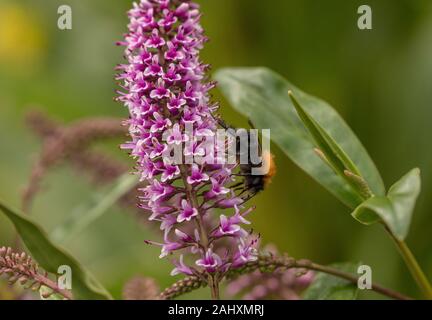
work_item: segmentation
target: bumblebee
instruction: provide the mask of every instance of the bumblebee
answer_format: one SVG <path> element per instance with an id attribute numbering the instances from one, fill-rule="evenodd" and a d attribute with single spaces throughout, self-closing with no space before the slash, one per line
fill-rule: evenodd
<path id="1" fill-rule="evenodd" d="M 274 160 L 274 155 L 267 151 L 262 153 L 262 163 L 258 165 L 255 165 L 251 163 L 247 164 L 240 164 L 240 171 L 244 178 L 244 185 L 245 189 L 249 191 L 249 195 L 252 197 L 260 192 L 264 190 L 271 184 L 272 180 L 276 173 L 276 166 Z M 252 168 L 263 171 L 262 174 L 252 174 Z M 269 169 L 262 169 L 267 168 Z"/>
<path id="2" fill-rule="evenodd" d="M 250 132 L 248 131 L 249 152 L 246 156 L 249 162 L 245 164 L 240 163 L 239 168 L 239 173 L 232 175 L 244 177 L 242 181 L 231 186 L 235 191 L 240 190 L 240 195 L 245 202 L 249 200 L 260 192 L 266 189 L 270 184 L 276 173 L 276 165 L 274 159 L 274 155 L 267 151 L 262 151 L 261 142 L 256 137 L 252 137 Z M 240 146 L 240 138 L 234 134 L 237 130 L 227 124 L 219 117 L 216 118 L 220 126 L 232 134 L 236 137 L 236 150 L 238 159 L 242 158 L 242 149 Z M 258 141 L 258 149 L 262 159 L 261 163 L 255 164 L 251 161 L 249 153 L 251 148 L 257 143 Z M 255 129 L 254 125 L 249 120 L 249 124 L 252 129 Z"/>

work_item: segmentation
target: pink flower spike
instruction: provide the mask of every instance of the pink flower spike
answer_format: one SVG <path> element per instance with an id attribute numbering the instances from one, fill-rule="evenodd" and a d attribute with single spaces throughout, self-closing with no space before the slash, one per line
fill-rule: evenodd
<path id="1" fill-rule="evenodd" d="M 175 11 L 175 15 L 181 19 L 186 19 L 188 17 L 189 5 L 188 3 L 182 3 Z"/>
<path id="2" fill-rule="evenodd" d="M 252 240 L 249 244 L 245 244 L 245 240 L 244 239 L 240 239 L 240 243 L 238 247 L 238 251 L 235 254 L 233 258 L 233 262 L 232 266 L 235 268 L 243 266 L 245 264 L 250 261 L 256 261 L 257 259 L 257 251 L 255 247 L 257 240 Z"/>
<path id="3" fill-rule="evenodd" d="M 179 243 L 175 242 L 167 242 L 162 246 L 162 250 L 160 255 L 159 258 L 163 258 L 167 256 L 173 252 L 183 247 L 183 245 Z"/>
<path id="4" fill-rule="evenodd" d="M 252 207 L 241 213 L 239 208 L 237 205 L 233 208 L 235 208 L 235 215 L 232 217 L 230 219 L 232 223 L 237 224 L 241 223 L 244 224 L 251 224 L 251 222 L 243 218 L 255 209 L 255 207 Z"/>
<path id="5" fill-rule="evenodd" d="M 173 179 L 179 175 L 180 174 L 180 170 L 178 166 L 165 163 L 165 167 L 162 173 L 161 180 L 163 182 L 165 182 Z"/>
<path id="6" fill-rule="evenodd" d="M 241 229 L 241 227 L 235 224 L 228 218 L 224 215 L 220 215 L 220 224 L 219 228 L 215 231 L 214 236 L 219 237 L 225 236 L 228 235 L 232 236 L 239 232 Z"/>
<path id="7" fill-rule="evenodd" d="M 219 181 L 218 180 L 214 178 L 210 178 L 212 185 L 211 189 L 205 194 L 205 198 L 208 199 L 212 199 L 218 196 L 227 194 L 230 190 L 227 188 L 223 187 L 223 184 L 219 183 Z"/>
<path id="8" fill-rule="evenodd" d="M 232 190 L 231 192 L 231 196 L 230 198 L 226 198 L 217 202 L 217 207 L 222 208 L 232 208 L 243 203 L 245 201 L 239 197 L 238 198 Z"/>
<path id="9" fill-rule="evenodd" d="M 187 156 L 201 157 L 205 155 L 205 150 L 202 146 L 202 144 L 199 144 L 196 142 L 193 143 L 191 142 L 187 144 L 184 151 L 184 155 Z"/>
<path id="10" fill-rule="evenodd" d="M 219 126 L 216 114 L 220 104 L 212 102 L 210 91 L 215 87 L 215 82 L 210 81 L 207 72 L 210 66 L 201 60 L 201 52 L 207 39 L 200 23 L 201 15 L 198 4 L 191 0 L 138 0 L 128 14 L 129 21 L 127 33 L 119 44 L 124 46 L 125 63 L 118 66 L 116 80 L 120 82 L 116 100 L 122 103 L 129 113 L 129 118 L 123 122 L 128 128 L 130 139 L 121 147 L 127 150 L 136 163 L 136 173 L 147 186 L 137 189 L 140 193 L 138 206 L 144 210 L 147 217 L 155 223 L 159 223 L 164 237 L 164 243 L 151 243 L 162 247 L 161 258 L 179 251 L 180 259 L 174 262 L 173 275 L 180 273 L 189 275 L 204 271 L 223 273 L 254 259 L 254 244 L 249 242 L 250 235 L 241 227 L 249 223 L 245 218 L 251 210 L 240 206 L 244 204 L 243 194 L 235 188 L 236 182 L 234 176 L 239 170 L 238 164 L 226 163 L 226 143 L 215 144 L 213 140 Z M 182 254 L 192 255 L 193 266 L 185 264 L 190 259 Z M 195 223 L 202 217 L 203 225 Z M 228 209 L 225 213 L 216 209 Z M 182 172 L 186 181 L 180 179 Z"/>
<path id="11" fill-rule="evenodd" d="M 150 132 L 153 133 L 165 130 L 168 127 L 172 125 L 171 121 L 169 119 L 165 118 L 161 115 L 158 113 L 156 112 L 152 114 L 154 119 L 153 124 L 150 129 Z"/>
<path id="12" fill-rule="evenodd" d="M 186 104 L 186 100 L 181 98 L 176 97 L 172 97 L 169 101 L 167 105 L 167 108 L 170 110 L 177 110 L 179 109 Z"/>
<path id="13" fill-rule="evenodd" d="M 157 180 L 153 180 L 153 184 L 152 184 L 148 186 L 144 189 L 145 191 L 151 199 L 152 202 L 155 202 L 168 196 L 171 195 L 175 188 L 168 184 L 165 184 L 161 183 Z"/>
<path id="14" fill-rule="evenodd" d="M 167 9 L 165 9 L 164 11 L 163 9 L 164 18 L 159 21 L 158 24 L 161 28 L 162 27 L 166 30 L 170 30 L 172 26 L 173 25 L 177 22 L 178 18 L 176 17 L 174 13 Z"/>
<path id="15" fill-rule="evenodd" d="M 213 273 L 218 269 L 216 268 L 222 264 L 222 260 L 221 259 L 217 254 L 213 253 L 212 249 L 209 248 L 204 257 L 203 258 L 196 261 L 196 265 L 204 268 L 207 272 L 212 273 Z"/>
<path id="16" fill-rule="evenodd" d="M 145 64 L 149 64 L 152 60 L 153 57 L 151 53 L 145 50 L 144 49 L 142 53 L 141 53 L 139 57 L 140 61 L 141 62 Z"/>
<path id="17" fill-rule="evenodd" d="M 155 204 L 145 209 L 152 211 L 152 215 L 150 216 L 148 220 L 152 221 L 158 218 L 162 215 L 165 215 L 165 213 L 171 210 L 171 207 L 164 206 L 157 202 Z"/>
<path id="18" fill-rule="evenodd" d="M 186 85 L 186 90 L 184 94 L 184 96 L 185 98 L 193 101 L 197 99 L 198 98 L 198 94 L 193 87 L 191 82 L 189 80 Z"/>
<path id="19" fill-rule="evenodd" d="M 150 159 L 153 159 L 160 156 L 168 149 L 167 145 L 160 143 L 159 142 L 156 138 L 153 137 L 152 141 L 153 143 L 153 149 L 150 154 Z"/>
<path id="20" fill-rule="evenodd" d="M 179 145 L 189 140 L 189 137 L 181 132 L 180 130 L 180 126 L 179 124 L 175 124 L 170 132 L 170 133 L 166 140 L 169 146 L 170 145 L 175 144 L 175 145 Z"/>
<path id="21" fill-rule="evenodd" d="M 161 100 L 161 99 L 170 97 L 170 92 L 166 87 L 164 82 L 163 79 L 159 79 L 158 82 L 157 87 L 153 90 L 151 91 L 150 96 L 153 99 L 157 99 Z"/>
<path id="22" fill-rule="evenodd" d="M 159 258 L 163 258 L 172 253 L 172 252 L 182 248 L 183 246 L 182 244 L 175 242 L 171 242 L 166 239 L 164 244 L 148 240 L 143 241 L 147 244 L 161 246 L 162 248 Z"/>
<path id="23" fill-rule="evenodd" d="M 171 83 L 178 81 L 180 81 L 182 78 L 180 74 L 176 72 L 178 71 L 177 70 L 174 64 L 171 64 L 169 68 L 165 74 L 163 74 L 163 79 L 168 82 Z"/>
<path id="24" fill-rule="evenodd" d="M 154 29 L 151 35 L 147 40 L 145 43 L 145 45 L 149 48 L 156 48 L 156 49 L 164 45 L 165 44 L 165 40 L 161 37 L 160 38 L 159 33 L 157 29 Z"/>
<path id="25" fill-rule="evenodd" d="M 178 229 L 176 229 L 175 232 L 176 235 L 181 241 L 189 243 L 192 242 L 194 242 L 194 239 L 190 236 Z"/>
<path id="26" fill-rule="evenodd" d="M 185 123 L 190 123 L 192 124 L 201 120 L 201 117 L 195 112 L 191 111 L 191 109 L 187 106 L 186 105 L 183 111 L 182 122 Z M 195 133 L 199 136 L 198 132 Z"/>
<path id="27" fill-rule="evenodd" d="M 180 255 L 179 261 L 174 260 L 173 263 L 175 266 L 175 268 L 171 271 L 170 275 L 173 276 L 180 274 L 191 275 L 193 275 L 192 269 L 186 265 L 184 263 L 183 259 L 183 255 Z"/>
<path id="28" fill-rule="evenodd" d="M 184 54 L 181 50 L 177 50 L 177 49 L 173 44 L 172 42 L 167 42 L 168 50 L 165 54 L 165 59 L 169 61 L 176 61 L 184 59 L 185 55 Z"/>
<path id="29" fill-rule="evenodd" d="M 180 212 L 180 213 L 177 218 L 177 222 L 180 223 L 184 221 L 191 221 L 192 218 L 198 215 L 198 210 L 190 205 L 187 200 L 183 199 L 181 203 L 182 209 Z"/>
<path id="30" fill-rule="evenodd" d="M 200 169 L 197 164 L 192 164 L 191 175 L 187 178 L 187 182 L 190 184 L 194 184 L 209 180 L 209 176 L 207 174 L 203 173 Z"/>
<path id="31" fill-rule="evenodd" d="M 143 74 L 147 77 L 152 76 L 159 76 L 163 74 L 163 70 L 159 63 L 159 60 L 157 55 L 154 55 L 152 59 L 152 63 L 145 69 Z"/>
<path id="32" fill-rule="evenodd" d="M 163 232 L 164 230 L 165 238 L 171 230 L 173 226 L 177 223 L 177 220 L 175 216 L 173 215 L 165 215 L 161 220 L 162 222 L 160 228 Z"/>

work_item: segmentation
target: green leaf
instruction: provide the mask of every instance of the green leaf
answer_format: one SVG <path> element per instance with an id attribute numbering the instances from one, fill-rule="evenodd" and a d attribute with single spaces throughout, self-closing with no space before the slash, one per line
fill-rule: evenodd
<path id="1" fill-rule="evenodd" d="M 101 300 L 112 299 L 110 295 L 102 285 L 96 281 L 94 277 L 87 271 L 68 253 L 64 249 L 60 248 L 51 242 L 43 229 L 29 218 L 15 210 L 7 206 L 0 199 L 0 210 L 14 225 L 18 233 L 35 260 L 49 273 L 57 274 L 59 266 L 66 265 L 72 269 L 72 292 L 75 299 Z"/>
<path id="2" fill-rule="evenodd" d="M 303 294 L 303 299 L 308 300 L 353 300 L 357 299 L 358 289 L 357 285 L 349 281 L 324 273 L 318 272 L 313 282 Z M 358 264 L 350 263 L 341 263 L 339 264 L 332 264 L 331 267 L 354 274 L 357 274 Z"/>
<path id="3" fill-rule="evenodd" d="M 366 182 L 361 179 L 363 179 L 361 174 L 356 166 L 350 158 L 331 136 L 318 124 L 300 104 L 295 97 L 293 93 L 290 90 L 288 93 L 299 116 L 308 130 L 319 149 L 318 153 L 322 160 L 326 163 L 341 177 L 355 190 L 360 198 L 361 199 L 365 200 L 373 195 Z"/>
<path id="4" fill-rule="evenodd" d="M 413 212 L 417 198 L 420 192 L 421 186 L 420 170 L 416 168 L 412 170 L 404 176 L 389 189 L 387 196 L 377 197 L 373 197 L 367 200 L 356 208 L 352 215 L 356 219 L 362 223 L 368 225 L 381 221 L 383 221 L 386 225 L 399 240 L 404 240 L 408 234 Z"/>
<path id="5" fill-rule="evenodd" d="M 321 150 L 331 163 L 333 168 L 339 172 L 342 177 L 344 171 L 347 169 L 359 176 L 361 175 L 358 169 L 346 153 L 339 146 L 315 120 L 309 114 L 300 104 L 294 96 L 291 90 L 288 93 L 299 116 L 311 134 L 316 143 Z"/>
<path id="6" fill-rule="evenodd" d="M 73 214 L 57 227 L 53 230 L 52 237 L 56 242 L 63 242 L 83 230 L 98 219 L 122 197 L 138 184 L 138 176 L 127 173 L 122 176 L 110 186 L 97 194 L 90 203 L 84 205 L 74 210 Z"/>
<path id="7" fill-rule="evenodd" d="M 322 137 L 323 133 L 327 140 L 323 140 L 331 151 L 338 153 L 338 161 L 361 174 L 375 195 L 385 195 L 385 188 L 379 173 L 367 152 L 355 135 L 335 110 L 327 103 L 303 92 L 295 87 L 279 75 L 266 68 L 231 68 L 219 70 L 215 76 L 222 91 L 234 108 L 252 120 L 258 128 L 271 129 L 271 138 L 296 164 L 351 208 L 357 207 L 363 200 L 355 189 L 347 182 L 346 178 L 336 174 L 314 151 L 317 146 L 317 142 L 305 127 L 288 95 L 288 90 L 294 92 L 297 100 L 313 121 L 314 127 L 322 130 L 314 132 Z"/>

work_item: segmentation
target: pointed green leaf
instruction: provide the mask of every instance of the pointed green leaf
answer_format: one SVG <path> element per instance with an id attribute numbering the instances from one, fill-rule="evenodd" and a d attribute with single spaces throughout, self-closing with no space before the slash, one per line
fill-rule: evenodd
<path id="1" fill-rule="evenodd" d="M 341 164 L 347 167 L 354 173 L 358 171 L 365 180 L 374 194 L 379 196 L 385 194 L 385 188 L 379 173 L 369 155 L 356 136 L 333 108 L 325 102 L 301 91 L 277 74 L 267 68 L 231 68 L 218 71 L 215 76 L 220 85 L 222 91 L 234 108 L 252 120 L 258 128 L 271 129 L 271 138 L 296 164 L 351 208 L 357 207 L 363 200 L 350 184 L 345 177 L 334 173 L 333 169 L 322 160 L 315 152 L 317 141 L 311 137 L 311 133 L 306 129 L 288 95 L 288 90 L 294 92 L 296 99 L 307 114 L 309 119 L 313 119 L 310 128 L 315 128 L 314 132 L 326 145 L 327 151 L 338 155 L 336 159 Z"/>
<path id="2" fill-rule="evenodd" d="M 308 300 L 354 300 L 357 298 L 358 288 L 356 284 L 329 274 L 318 272 L 313 282 L 303 294 L 303 299 Z M 348 272 L 353 274 L 357 274 L 358 264 L 350 263 L 341 263 L 339 264 L 332 264 L 331 266 L 342 271 Z"/>
<path id="3" fill-rule="evenodd" d="M 417 198 L 420 192 L 421 186 L 420 169 L 413 169 L 392 186 L 386 196 L 378 197 L 373 197 L 367 200 L 356 208 L 352 216 L 362 223 L 368 225 L 375 223 L 382 220 L 399 240 L 404 240 L 408 234 L 413 212 Z"/>
<path id="4" fill-rule="evenodd" d="M 359 176 L 361 176 L 361 174 L 356 166 L 349 157 L 327 132 L 318 124 L 300 104 L 295 97 L 293 92 L 289 91 L 288 93 L 299 116 L 311 134 L 317 145 L 323 152 L 325 156 L 331 163 L 332 167 L 336 169 L 341 176 L 343 176 L 346 169 L 347 169 Z"/>
<path id="5" fill-rule="evenodd" d="M 295 97 L 293 93 L 290 90 L 288 93 L 299 116 L 310 133 L 321 153 L 320 156 L 335 172 L 347 182 L 357 194 L 359 198 L 364 200 L 372 196 L 372 194 L 366 181 L 363 180 L 362 175 L 356 166 L 350 158 L 331 136 L 318 124 L 300 104 Z"/>
<path id="6" fill-rule="evenodd" d="M 110 294 L 105 290 L 101 284 L 97 282 L 93 276 L 87 271 L 68 253 L 63 249 L 57 246 L 50 241 L 45 231 L 36 223 L 21 213 L 5 205 L 4 202 L 0 201 L 0 210 L 14 225 L 24 243 L 35 260 L 49 273 L 57 274 L 58 268 L 63 265 L 69 266 L 72 270 L 72 292 L 75 299 L 103 300 L 111 298 Z"/>

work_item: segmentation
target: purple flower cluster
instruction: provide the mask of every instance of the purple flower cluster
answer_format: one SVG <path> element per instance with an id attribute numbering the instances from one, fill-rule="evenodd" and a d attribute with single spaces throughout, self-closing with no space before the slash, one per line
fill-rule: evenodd
<path id="1" fill-rule="evenodd" d="M 142 179 L 149 183 L 143 190 L 140 206 L 152 212 L 149 219 L 160 222 L 164 235 L 161 258 L 181 250 L 172 275 L 182 273 L 187 275 L 198 274 L 203 272 L 223 274 L 230 268 L 240 267 L 250 261 L 256 260 L 255 240 L 250 240 L 249 234 L 242 226 L 249 223 L 244 217 L 252 210 L 242 208 L 243 201 L 230 187 L 234 181 L 232 173 L 236 165 L 214 165 L 215 150 L 207 154 L 208 146 L 205 138 L 214 136 L 219 125 L 213 116 L 218 106 L 210 102 L 209 91 L 216 85 L 206 79 L 207 66 L 200 61 L 199 53 L 206 41 L 200 22 L 199 5 L 187 0 L 142 0 L 129 11 L 130 25 L 124 41 L 118 44 L 126 46 L 125 53 L 128 63 L 118 66 L 120 73 L 117 78 L 123 83 L 118 99 L 129 109 L 130 117 L 128 122 L 131 141 L 123 145 L 137 160 L 137 169 Z M 182 157 L 199 156 L 203 161 L 184 164 L 173 163 L 166 155 L 174 146 L 183 146 Z M 220 209 L 226 209 L 230 215 L 218 214 Z M 190 261 L 187 265 L 184 258 Z M 185 129 L 192 128 L 191 132 Z"/>

